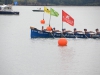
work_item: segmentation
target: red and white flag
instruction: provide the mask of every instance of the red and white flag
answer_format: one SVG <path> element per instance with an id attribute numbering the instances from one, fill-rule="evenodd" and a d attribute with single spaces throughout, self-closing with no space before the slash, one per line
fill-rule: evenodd
<path id="1" fill-rule="evenodd" d="M 74 26 L 74 19 L 64 11 L 62 9 L 62 21 L 67 23 L 71 25 L 72 26 Z"/>

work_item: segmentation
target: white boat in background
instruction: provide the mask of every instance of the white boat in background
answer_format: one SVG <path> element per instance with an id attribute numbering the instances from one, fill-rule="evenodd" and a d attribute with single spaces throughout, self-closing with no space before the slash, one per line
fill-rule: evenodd
<path id="1" fill-rule="evenodd" d="M 38 8 L 31 11 L 38 12 L 44 12 L 44 10 L 40 8 Z"/>
<path id="2" fill-rule="evenodd" d="M 1 5 L 0 8 L 0 14 L 12 14 L 19 15 L 19 12 L 13 11 L 12 9 L 12 5 Z"/>

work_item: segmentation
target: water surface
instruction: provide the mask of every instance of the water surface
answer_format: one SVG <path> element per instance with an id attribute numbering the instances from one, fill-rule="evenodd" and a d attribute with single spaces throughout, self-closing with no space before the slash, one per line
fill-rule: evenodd
<path id="1" fill-rule="evenodd" d="M 50 17 L 49 15 L 45 13 L 44 16 L 46 23 L 45 25 L 41 25 L 40 22 L 41 19 L 43 19 L 43 13 L 41 12 L 33 12 L 32 10 L 39 7 L 44 8 L 41 6 L 13 6 L 13 10 L 21 12 L 20 13 L 20 15 L 0 15 L 0 75 L 100 75 L 100 67 L 99 62 L 100 64 L 100 57 L 99 59 L 100 53 L 100 39 L 77 39 L 79 38 L 73 39 L 68 39 L 67 37 L 68 42 L 68 46 L 63 47 L 59 47 L 58 44 L 58 39 L 39 39 L 41 38 L 35 39 L 31 39 L 30 36 L 30 26 L 37 27 L 35 28 L 41 29 L 42 26 L 48 26 Z M 82 32 L 84 28 L 87 28 L 90 32 L 90 30 L 95 31 L 96 28 L 100 29 L 100 13 L 100 7 L 83 7 L 85 6 L 80 7 L 74 6 L 76 7 L 70 6 L 65 6 L 67 7 L 62 6 L 56 7 L 57 6 L 52 6 L 53 10 L 54 9 L 59 12 L 59 17 L 56 17 L 52 16 L 51 19 L 50 25 L 53 27 L 57 27 L 55 28 L 61 30 L 62 24 L 61 17 L 61 11 L 63 10 L 65 11 L 74 18 L 75 22 L 75 24 L 73 27 L 67 24 L 68 23 L 63 23 L 64 27 L 65 28 L 73 31 L 73 28 L 77 28 L 77 30 L 82 30 Z M 51 6 L 48 6 L 49 9 Z"/>

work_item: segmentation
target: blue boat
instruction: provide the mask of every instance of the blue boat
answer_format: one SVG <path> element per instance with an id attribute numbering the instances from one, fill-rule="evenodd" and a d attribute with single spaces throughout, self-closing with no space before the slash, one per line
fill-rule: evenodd
<path id="1" fill-rule="evenodd" d="M 58 31 L 60 32 L 52 31 L 40 30 L 36 28 L 32 27 L 31 28 L 30 26 L 31 32 L 30 36 L 31 34 L 31 38 L 62 38 L 60 37 L 69 38 L 100 38 L 100 34 L 93 34 L 95 33 L 90 34 L 78 33 L 76 34 L 72 32 L 64 32 Z"/>
<path id="2" fill-rule="evenodd" d="M 62 31 L 57 30 L 56 31 L 54 27 L 52 30 L 52 27 L 50 25 L 51 15 L 54 14 L 52 15 L 58 17 L 59 16 L 58 12 L 54 11 L 54 9 L 50 9 L 50 16 L 49 23 L 49 27 L 46 28 L 48 29 L 44 29 L 43 25 L 42 28 L 42 30 L 36 29 L 38 28 L 30 27 L 31 31 L 31 38 L 62 38 L 60 37 L 69 38 L 100 38 L 100 34 L 99 29 L 96 29 L 96 33 L 92 31 L 88 32 L 87 29 L 84 29 L 84 32 L 80 31 L 77 31 L 75 27 L 74 32 L 70 31 L 65 31 L 67 30 L 63 28 L 63 22 L 65 22 L 71 25 L 72 26 L 74 26 L 74 19 L 64 11 L 62 9 Z M 47 7 L 46 10 L 48 10 Z M 43 15 L 44 17 L 44 14 Z"/>

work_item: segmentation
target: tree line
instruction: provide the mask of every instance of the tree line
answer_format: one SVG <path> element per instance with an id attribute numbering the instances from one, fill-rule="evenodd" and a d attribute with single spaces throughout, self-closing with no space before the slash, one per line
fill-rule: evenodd
<path id="1" fill-rule="evenodd" d="M 15 1 L 19 2 L 18 3 L 18 5 L 32 5 L 36 6 L 41 5 L 52 6 L 56 6 L 54 5 L 61 6 L 59 5 L 63 6 L 61 5 L 68 6 L 100 6 L 100 0 L 0 0 L 0 5 L 3 4 L 14 4 Z"/>

